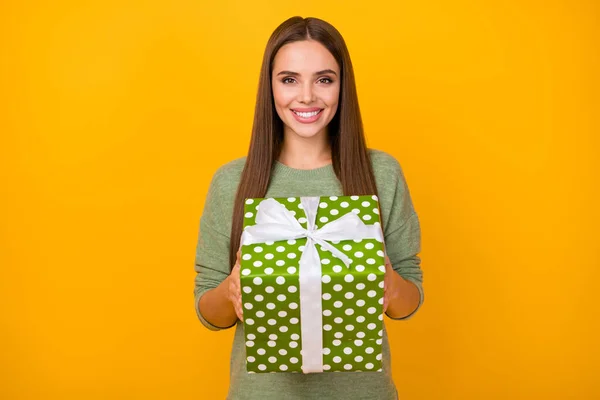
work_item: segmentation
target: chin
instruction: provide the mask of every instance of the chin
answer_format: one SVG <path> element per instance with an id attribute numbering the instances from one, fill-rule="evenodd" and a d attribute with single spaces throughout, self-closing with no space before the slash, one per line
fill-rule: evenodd
<path id="1" fill-rule="evenodd" d="M 315 136 L 321 131 L 322 131 L 323 127 L 314 128 L 300 127 L 295 127 L 294 125 L 290 125 L 290 128 L 291 126 L 293 132 L 299 136 L 305 138 L 311 138 Z"/>
<path id="2" fill-rule="evenodd" d="M 290 120 L 286 121 L 286 124 L 291 131 L 297 135 L 303 138 L 308 139 L 317 136 L 321 132 L 325 131 L 329 123 L 328 118 L 324 121 L 318 121 L 318 123 L 308 124 L 299 123 L 298 121 L 294 120 Z"/>

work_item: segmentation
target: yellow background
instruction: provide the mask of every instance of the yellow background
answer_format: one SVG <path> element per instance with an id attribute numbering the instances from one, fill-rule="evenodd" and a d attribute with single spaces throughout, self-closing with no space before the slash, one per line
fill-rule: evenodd
<path id="1" fill-rule="evenodd" d="M 334 24 L 344 36 L 352 55 L 369 146 L 394 154 L 403 166 L 421 223 L 426 302 L 418 314 L 406 323 L 387 320 L 393 355 L 393 374 L 402 399 L 600 399 L 599 290 L 599 136 L 600 7 L 596 1 L 463 1 L 389 2 L 303 1 L 294 5 L 283 2 L 104 1 L 3 1 L 0 6 L 0 266 L 0 399 L 222 399 L 226 395 L 232 331 L 208 332 L 196 318 L 193 306 L 194 260 L 198 226 L 209 181 L 218 166 L 247 152 L 260 64 L 267 38 L 278 24 L 292 15 L 317 16 Z"/>

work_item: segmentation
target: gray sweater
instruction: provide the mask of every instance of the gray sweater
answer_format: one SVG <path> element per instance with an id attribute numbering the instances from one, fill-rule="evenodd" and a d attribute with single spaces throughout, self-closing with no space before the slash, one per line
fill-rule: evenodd
<path id="1" fill-rule="evenodd" d="M 389 342 L 384 324 L 382 349 L 383 372 L 330 372 L 306 374 L 296 373 L 270 373 L 248 374 L 246 370 L 245 337 L 243 324 L 238 319 L 232 348 L 230 366 L 230 385 L 227 399 L 234 400 L 306 399 L 381 400 L 393 400 L 397 398 L 395 383 L 392 378 Z M 404 278 L 416 284 L 421 294 L 418 310 L 423 302 L 422 275 L 419 256 L 421 236 L 419 223 L 401 167 L 397 160 L 387 153 L 377 150 L 369 149 L 378 190 L 379 201 L 384 225 L 384 235 L 386 250 L 394 270 Z M 220 330 L 205 319 L 198 308 L 198 301 L 204 293 L 220 284 L 229 274 L 229 248 L 234 198 L 246 158 L 240 158 L 224 165 L 217 170 L 211 182 L 200 224 L 195 264 L 196 275 L 194 297 L 197 316 L 204 326 L 211 330 Z M 311 170 L 297 170 L 276 162 L 266 197 L 315 196 L 343 196 L 342 188 L 331 165 Z M 413 314 L 399 319 L 408 319 Z"/>

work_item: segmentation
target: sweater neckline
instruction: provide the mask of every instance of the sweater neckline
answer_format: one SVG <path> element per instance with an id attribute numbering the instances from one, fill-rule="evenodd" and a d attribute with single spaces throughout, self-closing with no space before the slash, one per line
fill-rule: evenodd
<path id="1" fill-rule="evenodd" d="M 273 173 L 279 176 L 286 178 L 291 178 L 299 180 L 308 180 L 322 178 L 336 178 L 332 163 L 317 168 L 311 169 L 299 169 L 290 167 L 284 164 L 277 160 L 275 160 L 273 169 Z"/>

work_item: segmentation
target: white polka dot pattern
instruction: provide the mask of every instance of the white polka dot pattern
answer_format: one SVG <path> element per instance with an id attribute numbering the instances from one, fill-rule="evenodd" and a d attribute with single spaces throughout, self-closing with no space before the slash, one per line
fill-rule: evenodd
<path id="1" fill-rule="evenodd" d="M 330 372 L 382 370 L 382 347 L 381 333 L 383 328 L 382 315 L 383 281 L 385 270 L 377 267 L 384 265 L 383 244 L 374 239 L 330 241 L 332 246 L 350 257 L 352 261 L 349 268 L 330 252 L 317 245 L 317 250 L 321 259 L 322 281 L 323 362 L 325 371 Z M 306 244 L 306 237 L 242 246 L 241 271 L 242 300 L 244 312 L 244 332 L 246 336 L 247 371 L 251 373 L 277 372 L 281 373 L 302 372 L 302 346 L 299 279 L 299 261 Z M 349 212 L 353 212 L 367 225 L 380 225 L 377 196 L 332 196 L 320 198 L 316 220 L 319 228 L 342 217 Z M 299 197 L 274 198 L 293 213 L 303 227 L 307 229 L 307 221 Z M 244 228 L 254 225 L 259 203 L 264 199 L 246 199 L 244 213 Z"/>

